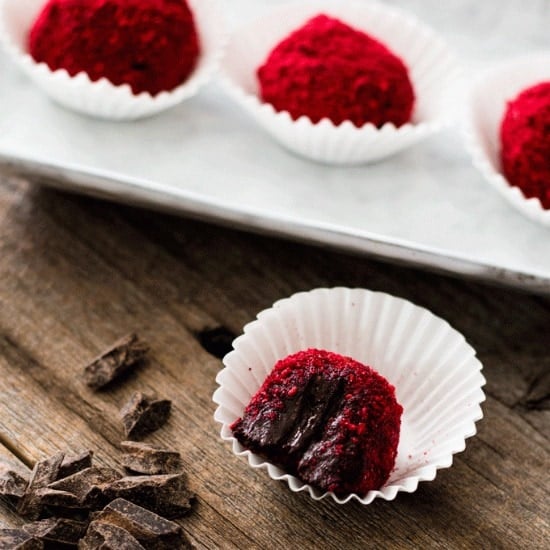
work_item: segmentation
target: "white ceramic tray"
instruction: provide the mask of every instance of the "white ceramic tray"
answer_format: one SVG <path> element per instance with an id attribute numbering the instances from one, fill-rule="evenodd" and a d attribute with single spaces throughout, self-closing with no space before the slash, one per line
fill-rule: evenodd
<path id="1" fill-rule="evenodd" d="M 140 204 L 238 227 L 344 249 L 458 274 L 483 278 L 542 293 L 550 293 L 550 230 L 529 220 L 510 207 L 473 168 L 457 126 L 401 154 L 378 164 L 352 168 L 330 167 L 297 158 L 276 144 L 213 82 L 196 97 L 155 118 L 131 123 L 110 123 L 83 117 L 56 106 L 13 66 L 4 54 L 0 54 L 0 163 L 7 169 L 40 175 L 50 185 L 130 203 Z M 469 79 L 496 62 L 550 46 L 547 31 L 550 20 L 549 0 L 479 2 L 475 0 L 400 0 L 387 3 L 407 8 L 445 37 L 461 61 Z M 283 2 L 272 0 L 232 0 L 224 3 L 231 26 Z"/>

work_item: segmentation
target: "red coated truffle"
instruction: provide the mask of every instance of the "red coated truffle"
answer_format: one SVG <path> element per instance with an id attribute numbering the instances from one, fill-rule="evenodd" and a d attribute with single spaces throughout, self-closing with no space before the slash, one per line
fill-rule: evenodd
<path id="1" fill-rule="evenodd" d="M 399 438 L 402 408 L 396 401 L 394 388 L 380 374 L 349 357 L 323 350 L 309 349 L 290 356 L 278 362 L 247 406 L 242 417 L 231 426 L 234 436 L 247 448 L 261 455 L 312 486 L 341 495 L 355 493 L 362 495 L 373 489 L 379 489 L 387 480 L 394 466 Z"/>
<path id="2" fill-rule="evenodd" d="M 29 52 L 36 62 L 45 62 L 51 70 L 64 69 L 72 76 L 84 70 L 93 82 L 105 77 L 116 85 L 129 84 L 135 95 L 145 91 L 155 95 L 162 91 L 170 91 L 184 82 L 190 75 L 195 67 L 199 54 L 200 46 L 193 16 L 185 0 L 63 0 L 49 0 L 32 26 L 29 36 Z"/>
<path id="3" fill-rule="evenodd" d="M 288 111 L 294 120 L 304 115 L 308 117 L 315 123 L 327 117 L 336 125 L 348 120 L 358 127 L 370 122 L 379 128 L 389 122 L 398 127 L 410 121 L 415 101 L 414 91 L 404 62 L 381 43 L 370 36 L 326 15 L 318 15 L 287 37 L 272 50 L 264 64 L 258 70 L 261 96 L 264 101 L 272 104 L 277 111 Z"/>
<path id="4" fill-rule="evenodd" d="M 550 82 L 542 82 L 523 91 L 513 100 L 509 102 L 501 124 L 500 132 L 501 146 L 501 161 L 504 174 L 510 184 L 519 187 L 526 198 L 538 197 L 544 209 L 550 209 Z"/>

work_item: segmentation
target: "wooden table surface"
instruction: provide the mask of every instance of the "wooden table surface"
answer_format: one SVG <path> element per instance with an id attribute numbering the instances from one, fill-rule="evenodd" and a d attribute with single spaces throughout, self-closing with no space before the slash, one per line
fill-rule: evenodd
<path id="1" fill-rule="evenodd" d="M 119 443 L 124 438 L 117 414 L 120 407 L 134 390 L 153 391 L 174 401 L 173 415 L 167 425 L 146 440 L 180 450 L 197 502 L 191 514 L 180 523 L 197 548 L 549 548 L 550 298 L 461 280 L 353 256 L 50 190 L 12 177 L 0 176 L 0 456 L 9 456 L 31 467 L 35 461 L 59 450 L 93 449 L 98 462 L 121 468 Z M 211 330 L 221 328 L 228 339 L 273 302 L 301 290 L 337 285 L 371 288 L 407 298 L 451 322 L 477 350 L 487 379 L 484 418 L 464 451 L 455 457 L 453 468 L 440 471 L 434 481 L 421 483 L 415 494 L 401 494 L 392 502 L 377 500 L 369 506 L 312 501 L 307 494 L 292 494 L 284 483 L 272 481 L 263 471 L 254 471 L 219 438 L 212 399 L 224 346 L 208 337 Z M 150 361 L 123 382 L 106 391 L 93 393 L 82 381 L 82 367 L 121 336 L 134 330 L 151 345 Z M 22 520 L 0 501 L 0 527 L 21 525 Z"/>

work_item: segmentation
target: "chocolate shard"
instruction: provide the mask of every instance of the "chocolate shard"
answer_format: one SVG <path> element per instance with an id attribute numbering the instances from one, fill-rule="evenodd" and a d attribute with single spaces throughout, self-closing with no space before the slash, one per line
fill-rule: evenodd
<path id="1" fill-rule="evenodd" d="M 144 546 L 141 545 L 136 538 L 131 535 L 127 530 L 112 524 L 98 521 L 91 522 L 85 535 L 78 543 L 78 550 L 145 550 Z"/>
<path id="2" fill-rule="evenodd" d="M 75 496 L 77 505 L 73 507 L 92 509 L 97 509 L 104 505 L 107 501 L 104 492 L 105 488 L 111 483 L 121 477 L 121 474 L 112 468 L 92 466 L 69 476 L 49 484 L 46 488 L 59 492 L 57 493 L 49 493 L 45 490 L 41 495 L 43 502 L 52 505 L 70 507 L 68 500 L 65 504 L 61 504 L 62 500 L 55 504 L 53 498 L 65 498 L 60 492 L 70 493 Z"/>
<path id="3" fill-rule="evenodd" d="M 18 504 L 17 509 L 19 514 L 31 520 L 37 520 L 42 510 L 41 497 L 36 493 L 41 489 L 47 486 L 56 479 L 62 462 L 64 457 L 64 453 L 59 453 L 51 457 L 36 463 L 30 477 L 30 479 L 25 491 Z"/>
<path id="4" fill-rule="evenodd" d="M 181 472 L 182 467 L 181 456 L 179 452 L 164 449 L 146 443 L 142 443 L 131 441 L 124 441 L 120 444 L 123 450 L 122 461 L 125 468 L 132 472 L 151 475 L 165 474 L 169 474 Z"/>
<path id="5" fill-rule="evenodd" d="M 39 498 L 42 505 L 47 506 L 66 509 L 82 509 L 80 498 L 76 495 L 67 491 L 56 490 L 47 487 L 37 490 L 36 494 Z"/>
<path id="6" fill-rule="evenodd" d="M 28 484 L 28 479 L 15 465 L 7 461 L 0 461 L 0 496 L 14 497 L 18 498 L 22 497 Z"/>
<path id="7" fill-rule="evenodd" d="M 41 550 L 44 548 L 44 544 L 22 529 L 0 529 L 0 549 L 13 550 Z"/>
<path id="8" fill-rule="evenodd" d="M 158 429 L 166 423 L 171 411 L 171 401 L 167 400 L 159 400 L 154 396 L 147 395 L 140 392 L 135 392 L 121 410 L 120 414 L 123 424 L 126 437 L 130 439 L 138 439 Z"/>
<path id="9" fill-rule="evenodd" d="M 61 479 L 67 477 L 92 466 L 93 451 L 87 450 L 75 455 L 66 455 L 61 465 L 57 479 Z"/>
<path id="10" fill-rule="evenodd" d="M 96 358 L 88 365 L 84 368 L 84 379 L 86 384 L 93 389 L 96 390 L 104 387 L 111 382 L 136 366 L 144 359 L 150 348 L 140 340 L 136 334 L 129 334 L 116 342 L 112 347 L 108 349 Z"/>
<path id="11" fill-rule="evenodd" d="M 185 474 L 180 474 L 133 476 L 122 478 L 110 484 L 105 491 L 105 495 L 110 499 L 122 498 L 144 507 L 158 514 L 171 519 L 182 517 L 190 511 L 195 495 L 187 487 Z"/>
<path id="12" fill-rule="evenodd" d="M 56 547 L 71 546 L 76 547 L 79 541 L 85 534 L 88 523 L 62 518 L 49 518 L 43 520 L 30 523 L 24 526 L 23 530 L 37 539 Z"/>
<path id="13" fill-rule="evenodd" d="M 93 520 L 111 524 L 126 530 L 132 535 L 146 548 L 154 548 L 159 550 L 184 549 L 192 547 L 182 531 L 180 526 L 143 507 L 124 499 L 120 498 L 113 501 L 102 510 L 93 515 Z"/>

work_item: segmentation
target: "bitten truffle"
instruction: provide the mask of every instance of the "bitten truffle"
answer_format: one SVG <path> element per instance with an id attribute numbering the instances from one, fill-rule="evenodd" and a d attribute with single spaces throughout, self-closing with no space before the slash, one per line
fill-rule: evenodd
<path id="1" fill-rule="evenodd" d="M 522 91 L 516 98 L 509 102 L 500 129 L 502 170 L 509 183 L 513 186 L 519 187 L 526 198 L 538 197 L 544 209 L 550 209 L 550 81 L 540 83 Z"/>
<path id="2" fill-rule="evenodd" d="M 32 26 L 28 39 L 29 52 L 36 62 L 45 62 L 51 70 L 65 69 L 72 76 L 85 71 L 93 82 L 105 77 L 115 85 L 129 84 L 134 94 L 147 92 L 154 96 L 163 91 L 171 91 L 185 81 L 195 68 L 200 50 L 199 39 L 192 14 L 185 0 L 69 0 L 48 0 Z"/>
<path id="3" fill-rule="evenodd" d="M 370 368 L 350 358 L 324 350 L 310 349 L 290 356 L 278 362 L 247 406 L 242 417 L 231 426 L 234 435 L 244 447 L 266 458 L 312 486 L 341 495 L 352 493 L 363 495 L 373 489 L 379 489 L 387 480 L 394 466 L 399 439 L 402 408 L 396 400 L 394 388 L 380 375 Z"/>
<path id="4" fill-rule="evenodd" d="M 326 117 L 336 125 L 348 120 L 358 127 L 370 122 L 379 128 L 388 122 L 400 127 L 411 120 L 415 99 L 413 87 L 405 64 L 382 43 L 363 32 L 359 31 L 336 19 L 325 15 L 318 15 L 290 35 L 275 47 L 257 72 L 262 100 L 273 105 L 276 111 L 288 111 L 294 120 L 304 115 L 316 123 Z"/>

